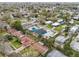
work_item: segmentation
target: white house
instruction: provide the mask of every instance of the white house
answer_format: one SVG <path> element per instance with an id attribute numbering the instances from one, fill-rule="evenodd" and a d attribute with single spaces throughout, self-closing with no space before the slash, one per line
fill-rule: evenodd
<path id="1" fill-rule="evenodd" d="M 62 53 L 59 51 L 54 49 L 54 50 L 49 53 L 48 53 L 47 57 L 68 57 L 66 56 Z"/>
<path id="2" fill-rule="evenodd" d="M 79 52 L 79 33 L 76 38 L 71 42 L 70 47 L 74 50 Z"/>
<path id="3" fill-rule="evenodd" d="M 79 15 L 77 15 L 73 17 L 74 19 L 78 20 L 79 19 Z"/>
<path id="4" fill-rule="evenodd" d="M 73 42 L 75 43 L 71 44 L 72 49 L 79 52 L 79 42 Z"/>
<path id="5" fill-rule="evenodd" d="M 76 25 L 70 28 L 70 32 L 74 33 L 79 29 L 79 25 Z"/>
<path id="6" fill-rule="evenodd" d="M 47 39 L 54 36 L 55 32 L 56 31 L 48 30 L 47 29 L 47 33 L 43 34 L 43 37 Z"/>
<path id="7" fill-rule="evenodd" d="M 56 22 L 51 25 L 53 26 L 59 26 L 61 24 L 57 22 Z"/>
<path id="8" fill-rule="evenodd" d="M 59 36 L 55 39 L 55 42 L 61 45 L 63 45 L 67 39 L 65 39 L 67 38 L 62 35 L 61 35 Z"/>
<path id="9" fill-rule="evenodd" d="M 48 24 L 52 24 L 54 22 L 50 21 L 47 21 L 44 23 Z"/>
<path id="10" fill-rule="evenodd" d="M 63 21 L 63 19 L 59 19 L 57 20 L 59 23 Z"/>

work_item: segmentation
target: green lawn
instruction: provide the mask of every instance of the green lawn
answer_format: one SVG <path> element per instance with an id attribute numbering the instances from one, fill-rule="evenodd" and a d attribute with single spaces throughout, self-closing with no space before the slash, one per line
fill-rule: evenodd
<path id="1" fill-rule="evenodd" d="M 75 19 L 75 24 L 79 24 L 79 21 L 76 21 Z"/>
<path id="2" fill-rule="evenodd" d="M 13 37 L 12 41 L 11 39 L 10 41 L 15 48 L 17 48 L 21 47 L 21 44 L 16 37 Z"/>
<path id="3" fill-rule="evenodd" d="M 61 25 L 57 27 L 53 30 L 59 31 L 58 32 L 65 28 L 67 26 L 65 25 Z"/>
<path id="4" fill-rule="evenodd" d="M 39 53 L 31 47 L 28 47 L 26 48 L 20 52 L 23 56 L 31 57 L 30 56 L 32 57 L 39 56 Z"/>
<path id="5" fill-rule="evenodd" d="M 2 31 L 0 29 L 0 36 L 2 36 L 8 33 L 4 31 Z"/>
<path id="6" fill-rule="evenodd" d="M 51 24 L 48 24 L 47 26 L 50 30 L 53 26 Z"/>

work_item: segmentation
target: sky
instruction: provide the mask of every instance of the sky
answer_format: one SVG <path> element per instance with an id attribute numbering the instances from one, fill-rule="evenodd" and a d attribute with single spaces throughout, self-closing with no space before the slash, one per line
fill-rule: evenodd
<path id="1" fill-rule="evenodd" d="M 79 0 L 0 0 L 0 2 L 79 2 Z"/>

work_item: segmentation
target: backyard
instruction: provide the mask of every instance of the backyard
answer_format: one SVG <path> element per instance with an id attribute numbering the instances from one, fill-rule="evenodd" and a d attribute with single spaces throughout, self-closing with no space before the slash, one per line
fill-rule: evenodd
<path id="1" fill-rule="evenodd" d="M 10 41 L 13 47 L 14 46 L 16 48 L 17 48 L 21 47 L 21 43 L 20 43 L 18 38 L 14 37 L 12 37 L 12 39 Z"/>
<path id="2" fill-rule="evenodd" d="M 39 56 L 39 53 L 31 47 L 28 47 L 26 48 L 20 52 L 23 56 L 25 56 L 30 57 L 30 56 L 34 57 Z"/>

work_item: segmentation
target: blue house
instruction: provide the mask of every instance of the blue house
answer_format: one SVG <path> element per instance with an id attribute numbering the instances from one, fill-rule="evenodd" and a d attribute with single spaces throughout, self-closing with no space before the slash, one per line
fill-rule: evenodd
<path id="1" fill-rule="evenodd" d="M 32 28 L 32 32 L 34 32 L 40 35 L 42 35 L 46 33 L 47 33 L 47 31 L 43 29 L 38 29 Z"/>

